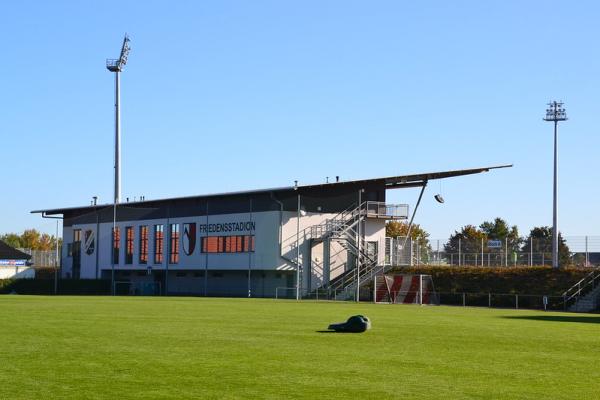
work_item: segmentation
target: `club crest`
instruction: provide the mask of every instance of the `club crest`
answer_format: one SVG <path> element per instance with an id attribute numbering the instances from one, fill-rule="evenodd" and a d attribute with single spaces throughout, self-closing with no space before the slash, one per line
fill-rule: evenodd
<path id="1" fill-rule="evenodd" d="M 90 255 L 94 253 L 95 249 L 95 234 L 93 230 L 86 230 L 84 236 L 84 250 L 87 255 Z"/>
<path id="2" fill-rule="evenodd" d="M 193 254 L 195 248 L 196 242 L 196 223 L 184 223 L 183 226 L 183 249 L 185 254 L 189 256 Z"/>

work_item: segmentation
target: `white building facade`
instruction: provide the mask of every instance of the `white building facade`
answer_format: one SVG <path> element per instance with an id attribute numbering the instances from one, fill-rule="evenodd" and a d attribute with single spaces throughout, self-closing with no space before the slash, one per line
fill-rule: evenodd
<path id="1" fill-rule="evenodd" d="M 291 297 L 296 289 L 299 295 L 306 295 L 317 289 L 332 288 L 349 293 L 387 265 L 385 227 L 387 219 L 409 219 L 408 205 L 386 205 L 386 190 L 407 187 L 426 187 L 428 180 L 488 171 L 490 167 L 479 169 L 392 177 L 190 197 L 122 203 L 117 205 L 103 205 L 34 211 L 52 217 L 63 215 L 62 277 L 74 279 L 112 279 L 115 292 L 149 294 L 269 297 L 280 296 Z"/>

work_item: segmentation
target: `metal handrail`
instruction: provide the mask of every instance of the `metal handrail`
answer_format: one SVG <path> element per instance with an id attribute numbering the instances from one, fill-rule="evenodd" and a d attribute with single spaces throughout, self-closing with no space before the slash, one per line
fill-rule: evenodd
<path id="1" fill-rule="evenodd" d="M 595 269 L 592 271 L 579 281 L 573 285 L 562 294 L 566 297 L 568 296 L 567 301 L 572 299 L 578 296 L 581 296 L 581 290 L 586 288 L 591 285 L 594 287 L 594 284 L 597 279 L 600 278 L 600 269 Z M 591 278 L 591 280 L 587 280 Z"/>
<path id="2" fill-rule="evenodd" d="M 367 216 L 371 215 L 375 215 L 379 217 L 391 217 L 408 218 L 409 210 L 409 206 L 406 204 L 388 204 L 384 202 L 371 201 L 367 201 L 365 207 Z"/>

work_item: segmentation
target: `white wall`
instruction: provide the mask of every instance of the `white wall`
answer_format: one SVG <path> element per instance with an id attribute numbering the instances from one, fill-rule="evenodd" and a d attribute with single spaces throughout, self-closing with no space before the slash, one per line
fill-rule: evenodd
<path id="1" fill-rule="evenodd" d="M 35 271 L 33 268 L 25 266 L 0 266 L 0 279 L 31 279 L 35 277 Z"/>
<path id="2" fill-rule="evenodd" d="M 118 222 L 121 238 L 119 263 L 114 266 L 119 269 L 146 269 L 149 265 L 154 270 L 174 269 L 181 270 L 191 270 L 206 269 L 210 270 L 275 269 L 281 265 L 279 254 L 279 211 L 243 213 L 175 218 Z M 92 224 L 80 224 L 64 228 L 63 233 L 66 243 L 71 243 L 73 239 L 73 229 L 81 229 L 82 235 L 81 264 L 81 279 L 101 277 L 101 269 L 112 269 L 112 223 L 99 223 L 99 236 L 97 223 Z M 222 235 L 255 235 L 255 251 L 244 253 L 201 253 L 201 238 L 205 236 L 219 236 Z M 246 230 L 223 232 L 208 232 L 200 230 L 200 224 L 215 224 L 250 221 L 254 223 L 255 230 Z M 179 262 L 175 264 L 168 264 L 169 224 L 179 224 Z M 186 255 L 183 249 L 183 223 L 196 223 L 196 245 L 191 255 Z M 158 224 L 163 224 L 163 262 L 159 264 L 154 263 L 154 226 Z M 139 226 L 148 226 L 148 264 L 139 264 L 139 245 L 140 241 Z M 133 258 L 132 264 L 125 264 L 126 228 L 132 226 L 134 231 Z M 95 234 L 95 249 L 93 253 L 87 254 L 84 247 L 85 233 L 89 230 Z M 72 257 L 67 257 L 67 246 L 63 246 L 63 275 L 72 270 Z M 98 256 L 98 268 L 95 260 Z"/>

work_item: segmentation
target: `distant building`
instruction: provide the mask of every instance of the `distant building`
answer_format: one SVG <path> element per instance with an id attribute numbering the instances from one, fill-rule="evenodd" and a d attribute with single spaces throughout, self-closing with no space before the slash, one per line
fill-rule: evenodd
<path id="1" fill-rule="evenodd" d="M 0 240 L 0 279 L 32 278 L 36 275 L 33 269 L 29 267 L 28 262 L 31 257 L 30 255 L 12 247 Z"/>

